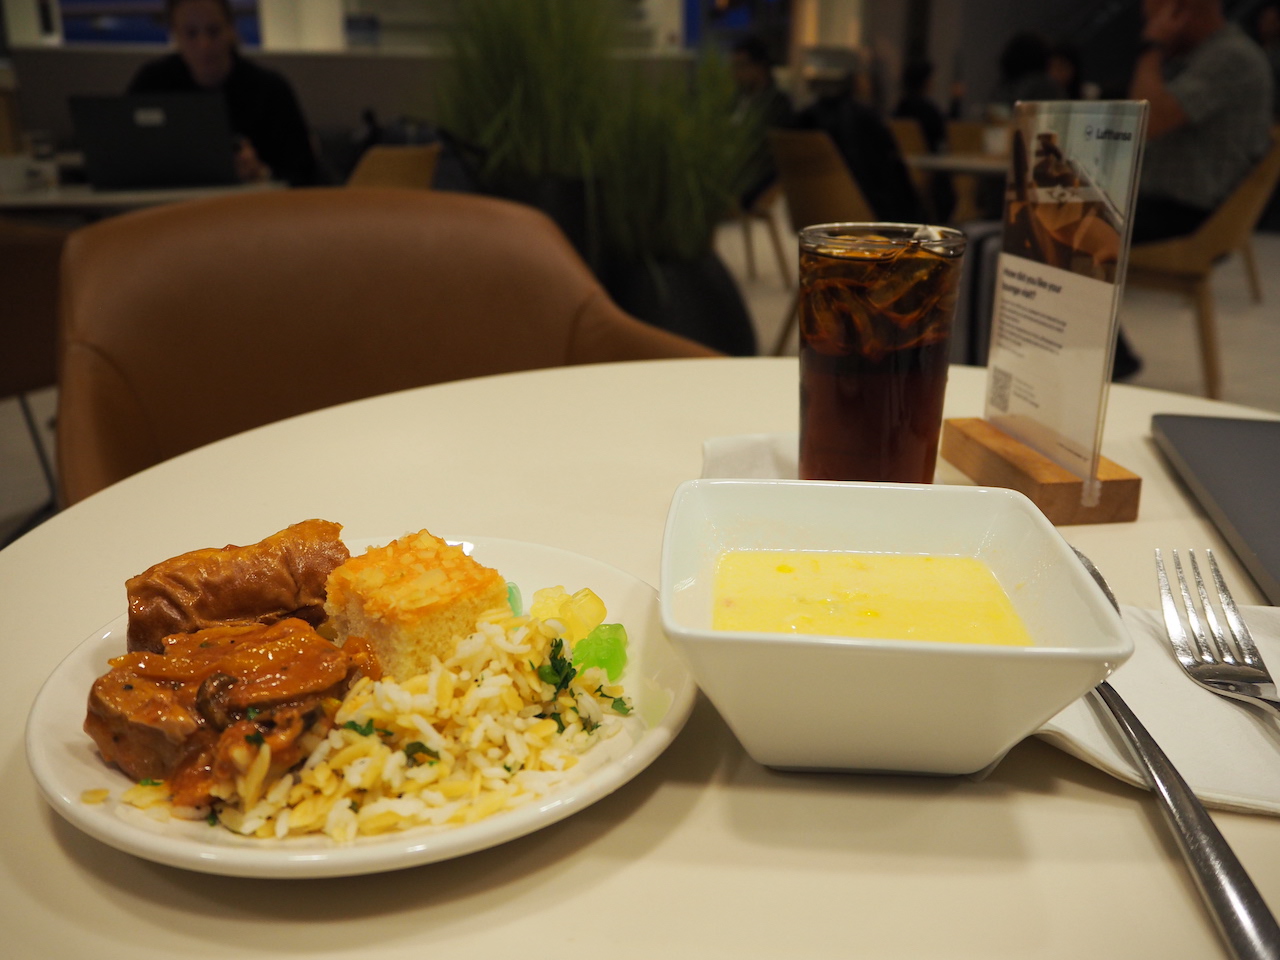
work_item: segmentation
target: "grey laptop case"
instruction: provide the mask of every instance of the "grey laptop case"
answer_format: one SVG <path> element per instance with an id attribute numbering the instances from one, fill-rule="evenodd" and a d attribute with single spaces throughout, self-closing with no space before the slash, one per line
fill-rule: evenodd
<path id="1" fill-rule="evenodd" d="M 1152 417 L 1152 434 L 1157 445 L 1256 582 L 1271 605 L 1280 605 L 1280 421 L 1159 414 Z"/>

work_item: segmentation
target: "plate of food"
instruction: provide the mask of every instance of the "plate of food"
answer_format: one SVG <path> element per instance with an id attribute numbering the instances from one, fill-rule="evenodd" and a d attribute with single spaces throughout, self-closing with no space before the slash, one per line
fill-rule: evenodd
<path id="1" fill-rule="evenodd" d="M 515 839 L 574 814 L 628 782 L 663 753 L 688 718 L 697 688 L 662 630 L 654 588 L 599 560 L 545 546 L 495 538 L 438 538 L 425 531 L 391 540 L 342 540 L 338 524 L 306 520 L 251 546 L 202 549 L 163 561 L 127 582 L 128 612 L 84 640 L 53 672 L 33 703 L 26 729 L 27 759 L 40 790 L 54 810 L 83 832 L 122 851 L 160 863 L 207 873 L 249 877 L 334 877 L 380 872 L 449 859 Z"/>

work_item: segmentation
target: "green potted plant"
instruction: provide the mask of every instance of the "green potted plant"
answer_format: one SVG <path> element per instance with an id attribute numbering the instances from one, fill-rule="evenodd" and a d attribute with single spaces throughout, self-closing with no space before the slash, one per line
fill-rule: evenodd
<path id="1" fill-rule="evenodd" d="M 619 57 L 620 5 L 606 0 L 468 0 L 460 4 L 452 38 L 452 68 L 437 100 L 438 125 L 466 158 L 480 190 L 536 205 L 555 218 L 621 306 L 641 318 L 733 354 L 755 353 L 755 338 L 740 292 L 712 249 L 716 225 L 731 211 L 751 156 L 753 132 L 749 123 L 734 118 L 734 92 L 727 65 L 717 57 L 701 58 L 696 70 L 646 70 L 639 60 Z"/>
<path id="2" fill-rule="evenodd" d="M 735 355 L 756 353 L 755 335 L 736 284 L 714 251 L 715 229 L 731 211 L 748 178 L 756 135 L 750 119 L 734 114 L 734 87 L 726 63 L 719 57 L 704 54 L 692 76 L 669 75 L 655 80 L 633 73 L 620 79 L 614 109 L 598 142 L 599 195 L 606 263 L 603 280 L 617 303 L 629 312 Z"/>
<path id="3" fill-rule="evenodd" d="M 481 191 L 536 205 L 554 218 L 593 267 L 598 266 L 599 218 L 591 191 L 595 181 L 593 137 L 609 111 L 609 82 L 619 23 L 614 4 L 597 0 L 465 0 L 457 4 L 457 19 L 451 32 L 451 63 L 436 99 L 437 122 Z"/>

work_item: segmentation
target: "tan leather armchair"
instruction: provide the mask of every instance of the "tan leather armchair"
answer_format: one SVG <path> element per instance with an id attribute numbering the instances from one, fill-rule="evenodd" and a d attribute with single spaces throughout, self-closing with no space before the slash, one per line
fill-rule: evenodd
<path id="1" fill-rule="evenodd" d="M 27 394 L 54 385 L 56 381 L 58 266 L 62 250 L 70 231 L 66 229 L 0 217 L 0 399 L 16 395 L 37 458 L 49 489 L 49 499 L 33 512 L 16 528 L 5 533 L 6 539 L 19 536 L 52 514 L 55 507 L 55 477 Z"/>
<path id="2" fill-rule="evenodd" d="M 58 446 L 61 492 L 68 505 L 157 462 L 223 437 L 289 416 L 363 397 L 448 380 L 551 366 L 642 359 L 715 356 L 713 351 L 634 319 L 615 306 L 551 220 L 529 207 L 475 196 L 406 189 L 330 188 L 223 197 L 126 214 L 85 228 L 73 235 L 64 255 Z"/>

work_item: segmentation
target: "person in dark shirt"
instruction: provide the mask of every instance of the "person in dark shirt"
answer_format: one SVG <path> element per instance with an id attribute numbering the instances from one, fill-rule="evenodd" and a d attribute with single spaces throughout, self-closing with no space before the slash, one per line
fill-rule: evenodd
<path id="1" fill-rule="evenodd" d="M 795 125 L 800 129 L 824 129 L 832 138 L 843 157 L 854 179 L 879 220 L 891 222 L 921 223 L 928 219 L 888 124 L 875 110 L 856 97 L 854 92 L 860 78 L 856 67 L 837 78 L 819 78 L 810 84 L 818 98 L 797 116 Z"/>
<path id="2" fill-rule="evenodd" d="M 894 111 L 894 117 L 915 119 L 919 124 L 929 152 L 935 155 L 946 151 L 947 122 L 943 112 L 929 94 L 934 72 L 933 64 L 926 60 L 911 60 L 904 68 L 902 76 L 902 96 Z"/>
<path id="3" fill-rule="evenodd" d="M 1081 58 L 1079 50 L 1072 43 L 1061 42 L 1054 45 L 1051 51 L 1047 68 L 1048 77 L 1058 85 L 1066 99 L 1077 100 L 1084 98 L 1084 88 L 1081 70 Z"/>
<path id="4" fill-rule="evenodd" d="M 933 63 L 926 60 L 912 60 L 905 66 L 902 76 L 903 94 L 894 111 L 894 118 L 915 120 L 919 125 L 927 150 L 932 154 L 944 153 L 947 149 L 947 119 L 929 94 L 934 71 Z M 937 220 L 944 222 L 949 219 L 956 206 L 956 194 L 950 175 L 937 173 L 928 176 L 928 194 Z"/>
<path id="5" fill-rule="evenodd" d="M 1023 31 L 1016 34 L 1008 40 L 999 57 L 1000 78 L 987 112 L 992 118 L 1007 119 L 1015 102 L 1023 100 L 1058 100 L 1064 97 L 1062 89 L 1048 72 L 1053 48 L 1047 39 L 1035 32 Z"/>
<path id="6" fill-rule="evenodd" d="M 773 76 L 772 64 L 767 45 L 758 37 L 750 36 L 738 40 L 732 47 L 730 65 L 737 93 L 733 115 L 738 122 L 754 124 L 757 138 L 747 178 L 748 184 L 739 201 L 743 209 L 750 209 L 754 202 L 776 179 L 776 172 L 766 139 L 766 130 L 775 127 L 786 127 L 791 123 L 793 112 L 789 97 L 777 86 Z"/>
<path id="7" fill-rule="evenodd" d="M 229 0 L 166 0 L 166 17 L 176 52 L 143 65 L 130 83 L 128 93 L 156 93 L 218 91 L 224 96 L 232 129 L 240 138 L 236 160 L 237 171 L 243 181 L 278 179 L 297 186 L 316 183 L 318 168 L 308 129 L 294 92 L 284 77 L 240 56 Z"/>

